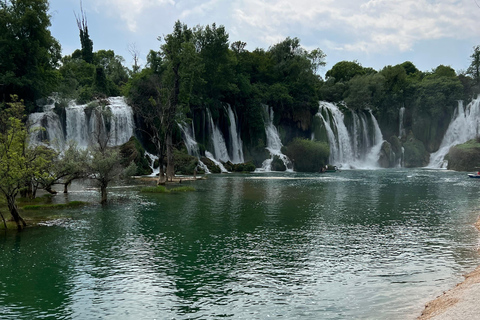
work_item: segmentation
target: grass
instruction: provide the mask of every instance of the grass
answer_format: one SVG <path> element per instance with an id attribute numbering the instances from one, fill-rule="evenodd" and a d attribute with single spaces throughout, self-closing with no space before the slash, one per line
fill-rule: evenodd
<path id="1" fill-rule="evenodd" d="M 464 150 L 475 149 L 480 148 L 480 144 L 478 140 L 476 139 L 472 139 L 462 144 L 455 146 L 458 148 L 462 150 Z"/>
<path id="2" fill-rule="evenodd" d="M 71 202 L 64 204 L 47 204 L 31 205 L 27 205 L 22 208 L 25 210 L 40 210 L 53 209 L 57 209 L 74 208 L 86 205 L 86 202 L 78 201 L 71 201 Z"/>
<path id="3" fill-rule="evenodd" d="M 192 187 L 188 186 L 176 187 L 177 188 L 168 189 L 164 186 L 156 186 L 154 187 L 145 187 L 141 189 L 141 192 L 146 193 L 176 193 L 181 192 L 196 191 L 196 189 Z"/>

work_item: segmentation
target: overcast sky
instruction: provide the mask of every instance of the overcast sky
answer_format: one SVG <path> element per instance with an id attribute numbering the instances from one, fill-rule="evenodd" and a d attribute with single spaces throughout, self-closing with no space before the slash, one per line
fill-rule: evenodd
<path id="1" fill-rule="evenodd" d="M 241 40 L 247 43 L 247 49 L 266 48 L 289 37 L 298 37 L 306 50 L 321 48 L 326 55 L 327 66 L 319 72 L 323 74 L 336 63 L 343 60 L 356 60 L 364 66 L 379 70 L 385 66 L 411 61 L 422 71 L 429 71 L 441 64 L 450 66 L 458 71 L 465 70 L 468 66 L 473 46 L 480 44 L 480 0 L 275 0 L 83 0 L 83 8 L 87 17 L 90 36 L 94 44 L 94 50 L 111 49 L 125 58 L 127 66 L 134 64 L 127 48 L 135 44 L 144 64 L 146 55 L 151 49 L 158 50 L 160 44 L 156 37 L 172 33 L 174 21 L 179 20 L 191 27 L 210 24 L 224 25 L 230 37 L 230 42 Z M 80 0 L 50 0 L 51 28 L 52 35 L 62 44 L 63 54 L 70 54 L 80 46 L 79 33 L 75 19 L 75 13 L 80 14 Z"/>

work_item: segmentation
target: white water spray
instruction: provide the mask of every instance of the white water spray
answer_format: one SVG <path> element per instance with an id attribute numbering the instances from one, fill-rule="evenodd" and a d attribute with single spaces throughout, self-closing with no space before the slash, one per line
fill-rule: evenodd
<path id="1" fill-rule="evenodd" d="M 335 104 L 325 102 L 321 102 L 317 116 L 321 119 L 325 129 L 330 148 L 330 164 L 345 168 L 374 168 L 378 167 L 378 160 L 380 151 L 384 140 L 377 121 L 371 112 L 372 111 L 368 111 L 368 116 L 364 113 L 357 113 L 352 111 L 352 127 L 350 132 L 345 124 L 344 115 Z M 373 130 L 373 136 L 370 135 Z"/>
<path id="2" fill-rule="evenodd" d="M 476 138 L 480 132 L 480 96 L 470 102 L 464 109 L 463 101 L 459 101 L 458 105 L 455 111 L 451 121 L 440 146 L 437 152 L 431 154 L 430 159 L 429 168 L 446 168 L 448 164 L 444 159 L 451 147 L 460 144 L 467 142 L 469 140 Z"/>

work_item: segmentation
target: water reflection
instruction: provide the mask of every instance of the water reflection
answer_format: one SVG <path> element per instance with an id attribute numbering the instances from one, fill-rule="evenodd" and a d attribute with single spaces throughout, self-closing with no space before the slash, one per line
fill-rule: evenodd
<path id="1" fill-rule="evenodd" d="M 196 319 L 228 317 L 235 319 L 261 319 L 273 317 L 316 319 L 375 318 L 402 319 L 417 316 L 424 303 L 459 280 L 462 273 L 477 263 L 477 234 L 470 225 L 476 218 L 477 186 L 458 173 L 417 170 L 380 170 L 376 171 L 346 171 L 336 174 L 315 175 L 291 173 L 284 175 L 211 175 L 207 180 L 194 182 L 197 192 L 165 195 L 140 194 L 137 188 L 119 188 L 112 191 L 113 203 L 106 208 L 91 206 L 75 211 L 64 212 L 73 218 L 61 224 L 47 226 L 0 238 L 0 304 L 6 319 L 28 319 L 35 315 L 52 315 L 56 318 L 117 318 L 121 319 L 154 318 Z M 80 190 L 68 196 L 73 200 L 96 196 Z M 20 270 L 25 276 L 15 282 L 11 270 Z"/>

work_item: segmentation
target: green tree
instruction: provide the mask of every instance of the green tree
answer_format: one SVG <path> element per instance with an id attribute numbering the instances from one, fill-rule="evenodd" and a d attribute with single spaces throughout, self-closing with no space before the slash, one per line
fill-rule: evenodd
<path id="1" fill-rule="evenodd" d="M 81 53 L 82 59 L 88 63 L 93 63 L 93 42 L 90 38 L 88 31 L 87 19 L 81 4 L 81 15 L 75 15 L 77 24 L 79 31 L 80 40 L 81 44 Z"/>
<path id="2" fill-rule="evenodd" d="M 473 52 L 471 56 L 470 55 L 471 61 L 471 63 L 467 70 L 467 74 L 471 75 L 477 85 L 480 84 L 480 45 L 476 45 L 478 46 L 473 47 Z"/>
<path id="3" fill-rule="evenodd" d="M 124 169 L 121 165 L 122 160 L 118 148 L 113 148 L 108 146 L 111 136 L 102 130 L 100 120 L 97 124 L 97 128 L 94 129 L 94 136 L 95 142 L 91 149 L 87 158 L 87 162 L 86 166 L 88 174 L 95 181 L 101 192 L 101 204 L 103 205 L 107 204 L 107 189 L 109 184 L 121 175 Z M 94 111 L 97 112 L 104 113 L 104 116 L 108 116 L 106 113 L 106 109 L 99 109 Z"/>
<path id="4" fill-rule="evenodd" d="M 48 166 L 49 160 L 45 157 L 41 147 L 37 147 L 29 146 L 27 142 L 28 132 L 22 120 L 24 116 L 24 106 L 22 102 L 18 102 L 14 96 L 12 102 L 2 106 L 0 114 L 0 192 L 5 197 L 10 213 L 18 228 L 26 227 L 26 223 L 19 213 L 16 203 L 16 198 L 19 192 L 25 189 L 31 182 L 46 174 L 41 170 Z"/>
<path id="5" fill-rule="evenodd" d="M 70 141 L 64 150 L 60 153 L 57 152 L 49 164 L 48 168 L 45 168 L 44 172 L 48 173 L 39 179 L 41 186 L 48 192 L 53 194 L 57 193 L 51 188 L 56 184 L 60 183 L 64 185 L 64 193 L 68 193 L 68 187 L 74 180 L 87 177 L 87 173 L 86 165 L 89 160 L 88 150 L 83 150 L 79 149 L 74 141 Z"/>
<path id="6" fill-rule="evenodd" d="M 0 99 L 9 100 L 11 95 L 15 94 L 24 100 L 28 107 L 32 109 L 35 101 L 46 96 L 52 92 L 56 86 L 59 78 L 56 68 L 60 59 L 60 45 L 52 36 L 49 30 L 50 20 L 48 13 L 48 0 L 8 0 L 0 2 Z"/>
<path id="7" fill-rule="evenodd" d="M 361 64 L 356 61 L 340 61 L 333 66 L 325 75 L 327 79 L 333 78 L 335 82 L 347 82 L 351 79 L 358 75 L 363 75 L 367 72 L 365 70 L 361 65 Z"/>

